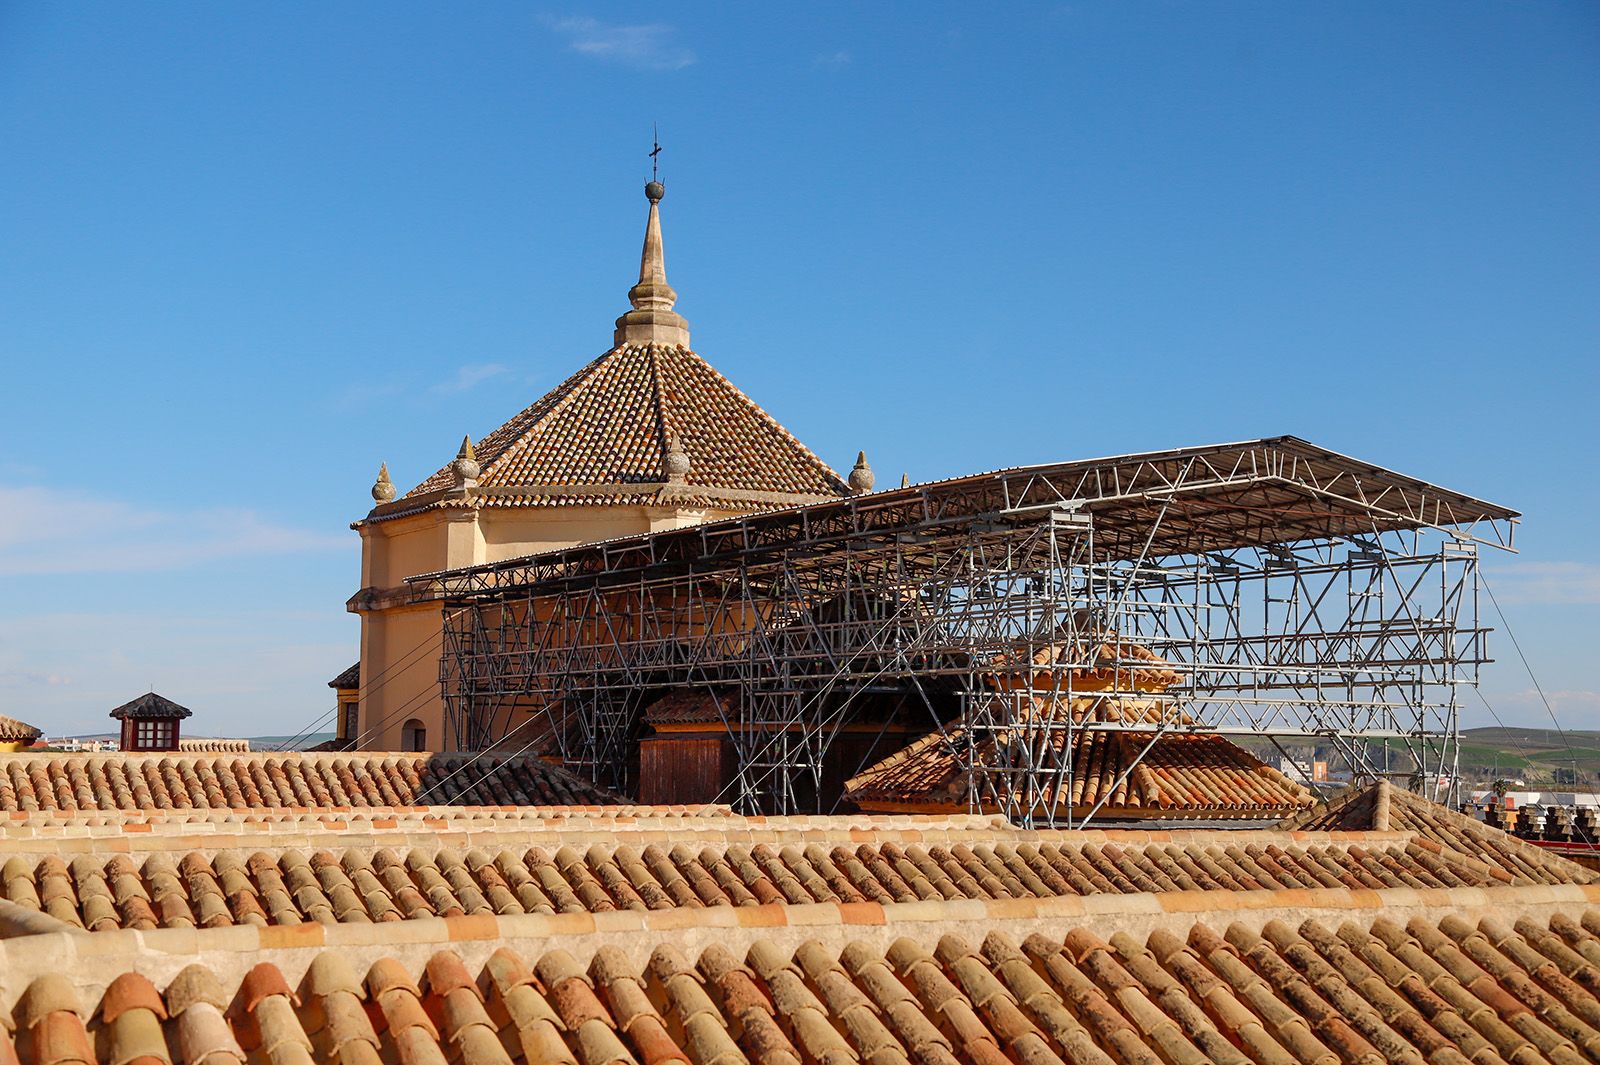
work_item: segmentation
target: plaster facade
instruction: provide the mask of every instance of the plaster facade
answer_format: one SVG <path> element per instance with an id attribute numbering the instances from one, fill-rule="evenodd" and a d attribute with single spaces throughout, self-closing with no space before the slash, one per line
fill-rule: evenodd
<path id="1" fill-rule="evenodd" d="M 362 617 L 358 748 L 366 750 L 411 750 L 445 751 L 454 749 L 440 694 L 441 610 L 438 602 L 413 598 L 404 582 L 409 577 L 463 566 L 483 564 L 594 541 L 680 527 L 734 515 L 736 511 L 624 506 L 567 505 L 525 509 L 489 508 L 430 510 L 359 526 L 362 543 L 362 591 L 350 600 L 349 609 Z"/>

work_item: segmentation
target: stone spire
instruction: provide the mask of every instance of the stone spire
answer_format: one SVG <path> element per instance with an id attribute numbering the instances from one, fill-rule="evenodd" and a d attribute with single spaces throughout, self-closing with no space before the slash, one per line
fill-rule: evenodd
<path id="1" fill-rule="evenodd" d="M 644 187 L 650 204 L 639 281 L 628 293 L 633 308 L 616 321 L 615 346 L 654 344 L 689 347 L 688 323 L 673 310 L 677 295 L 667 282 L 658 205 L 664 196 L 664 186 L 653 180 Z"/>
<path id="2" fill-rule="evenodd" d="M 390 503 L 396 496 L 396 490 L 390 478 L 386 463 L 381 463 L 377 478 L 371 490 L 372 499 L 379 505 Z"/>

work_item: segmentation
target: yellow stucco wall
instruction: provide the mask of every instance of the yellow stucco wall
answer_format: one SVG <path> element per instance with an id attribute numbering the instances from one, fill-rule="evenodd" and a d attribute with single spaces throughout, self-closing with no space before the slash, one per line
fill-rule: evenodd
<path id="1" fill-rule="evenodd" d="M 373 605 L 352 607 L 362 616 L 359 749 L 402 750 L 406 722 L 417 721 L 425 730 L 427 750 L 452 750 L 453 738 L 447 732 L 439 680 L 442 649 L 442 616 L 437 603 L 409 604 L 399 602 L 408 576 L 503 560 L 587 542 L 680 527 L 727 516 L 735 512 L 636 507 L 574 506 L 569 507 L 456 509 L 431 511 L 362 526 L 362 590 L 373 595 Z"/>

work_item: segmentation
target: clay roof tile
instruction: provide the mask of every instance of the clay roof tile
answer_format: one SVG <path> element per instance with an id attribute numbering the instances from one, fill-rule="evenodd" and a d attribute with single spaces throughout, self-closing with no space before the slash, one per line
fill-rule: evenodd
<path id="1" fill-rule="evenodd" d="M 44 1014 L 36 1023 L 29 1025 L 33 1048 L 32 1059 L 39 1065 L 96 1065 L 96 1055 L 81 1017 L 70 1011 L 57 1011 Z"/>
<path id="2" fill-rule="evenodd" d="M 180 1017 L 195 1003 L 206 1003 L 217 1009 L 225 1009 L 229 1001 L 218 979 L 212 971 L 203 965 L 196 963 L 186 967 L 178 973 L 168 985 L 165 994 L 167 1010 L 172 1017 Z"/>
<path id="3" fill-rule="evenodd" d="M 474 997 L 481 1001 L 482 995 L 459 955 L 452 951 L 439 951 L 432 955 L 426 964 L 425 973 L 429 995 L 446 996 L 457 990 L 466 990 Z"/>
<path id="4" fill-rule="evenodd" d="M 384 957 L 376 960 L 369 969 L 366 978 L 366 985 L 369 992 L 374 998 L 379 998 L 388 992 L 398 989 L 406 991 L 416 998 L 421 998 L 421 991 L 404 966 L 394 958 Z"/>
<path id="5" fill-rule="evenodd" d="M 176 1028 L 181 1060 L 194 1065 L 242 1065 L 246 1057 L 221 1011 L 207 1002 L 195 1002 L 179 1016 Z"/>
<path id="6" fill-rule="evenodd" d="M 166 1019 L 167 1011 L 160 994 L 147 978 L 135 972 L 128 972 L 120 975 L 107 987 L 100 1000 L 98 1011 L 103 1023 L 111 1024 L 129 1010 L 147 1010 L 160 1020 Z"/>
<path id="7" fill-rule="evenodd" d="M 585 970 L 570 953 L 560 948 L 544 952 L 535 965 L 535 972 L 540 982 L 548 989 L 553 989 L 566 982 L 574 979 L 580 981 L 587 986 L 593 986 Z"/>
<path id="8" fill-rule="evenodd" d="M 130 1065 L 135 1062 L 144 1065 L 171 1065 L 159 1016 L 147 1009 L 135 1008 L 119 1014 L 114 1021 L 109 1021 L 109 1054 L 103 1059 L 106 1065 Z"/>
<path id="9" fill-rule="evenodd" d="M 337 992 L 349 993 L 359 999 L 367 997 L 365 989 L 344 954 L 336 951 L 322 951 L 314 958 L 308 968 L 303 985 L 308 995 L 314 998 L 321 998 Z"/>
<path id="10" fill-rule="evenodd" d="M 86 1015 L 80 996 L 69 980 L 61 973 L 48 973 L 32 981 L 19 999 L 12 1015 L 20 1029 L 31 1029 L 51 1013 L 64 1012 L 71 1013 L 81 1021 Z"/>
<path id="11" fill-rule="evenodd" d="M 243 978 L 237 1000 L 240 1009 L 245 1013 L 253 1013 L 265 999 L 280 995 L 290 1000 L 292 1004 L 299 1005 L 299 1000 L 276 965 L 269 962 L 262 962 L 250 969 Z"/>
<path id="12" fill-rule="evenodd" d="M 793 494 L 818 499 L 848 495 L 848 488 L 836 474 L 697 355 L 681 347 L 654 345 L 617 347 L 586 366 L 527 409 L 476 443 L 480 485 L 502 489 L 541 485 L 540 492 L 525 497 L 492 497 L 516 505 L 541 505 L 567 498 L 575 502 L 616 502 L 611 498 L 584 494 L 550 495 L 549 486 L 617 486 L 621 501 L 654 499 L 666 478 L 663 465 L 669 434 L 676 434 L 691 460 L 687 487 Z M 407 494 L 406 500 L 447 488 L 454 483 L 448 465 Z M 639 484 L 639 492 L 629 494 L 628 484 Z"/>

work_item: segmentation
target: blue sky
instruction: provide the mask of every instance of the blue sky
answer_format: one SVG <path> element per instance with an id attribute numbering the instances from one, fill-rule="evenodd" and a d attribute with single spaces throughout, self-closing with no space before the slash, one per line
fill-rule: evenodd
<path id="1" fill-rule="evenodd" d="M 661 125 L 668 267 L 699 351 L 841 470 L 863 446 L 884 478 L 929 479 L 1006 465 L 1289 433 L 1525 510 L 1521 557 L 1489 560 L 1489 575 L 1565 724 L 1600 728 L 1600 566 L 1594 557 L 1600 283 L 1600 7 L 1584 3 L 897 5 L 765 5 L 63 4 L 0 5 L 0 260 L 0 710 L 60 732 L 102 728 L 106 710 L 151 685 L 201 712 L 206 731 L 289 732 L 331 705 L 325 680 L 356 657 L 357 623 L 342 607 L 358 583 L 357 519 L 380 459 L 405 489 L 606 347 L 636 269 L 651 122 Z M 1508 723 L 1546 722 L 1505 640 L 1484 689 Z"/>

